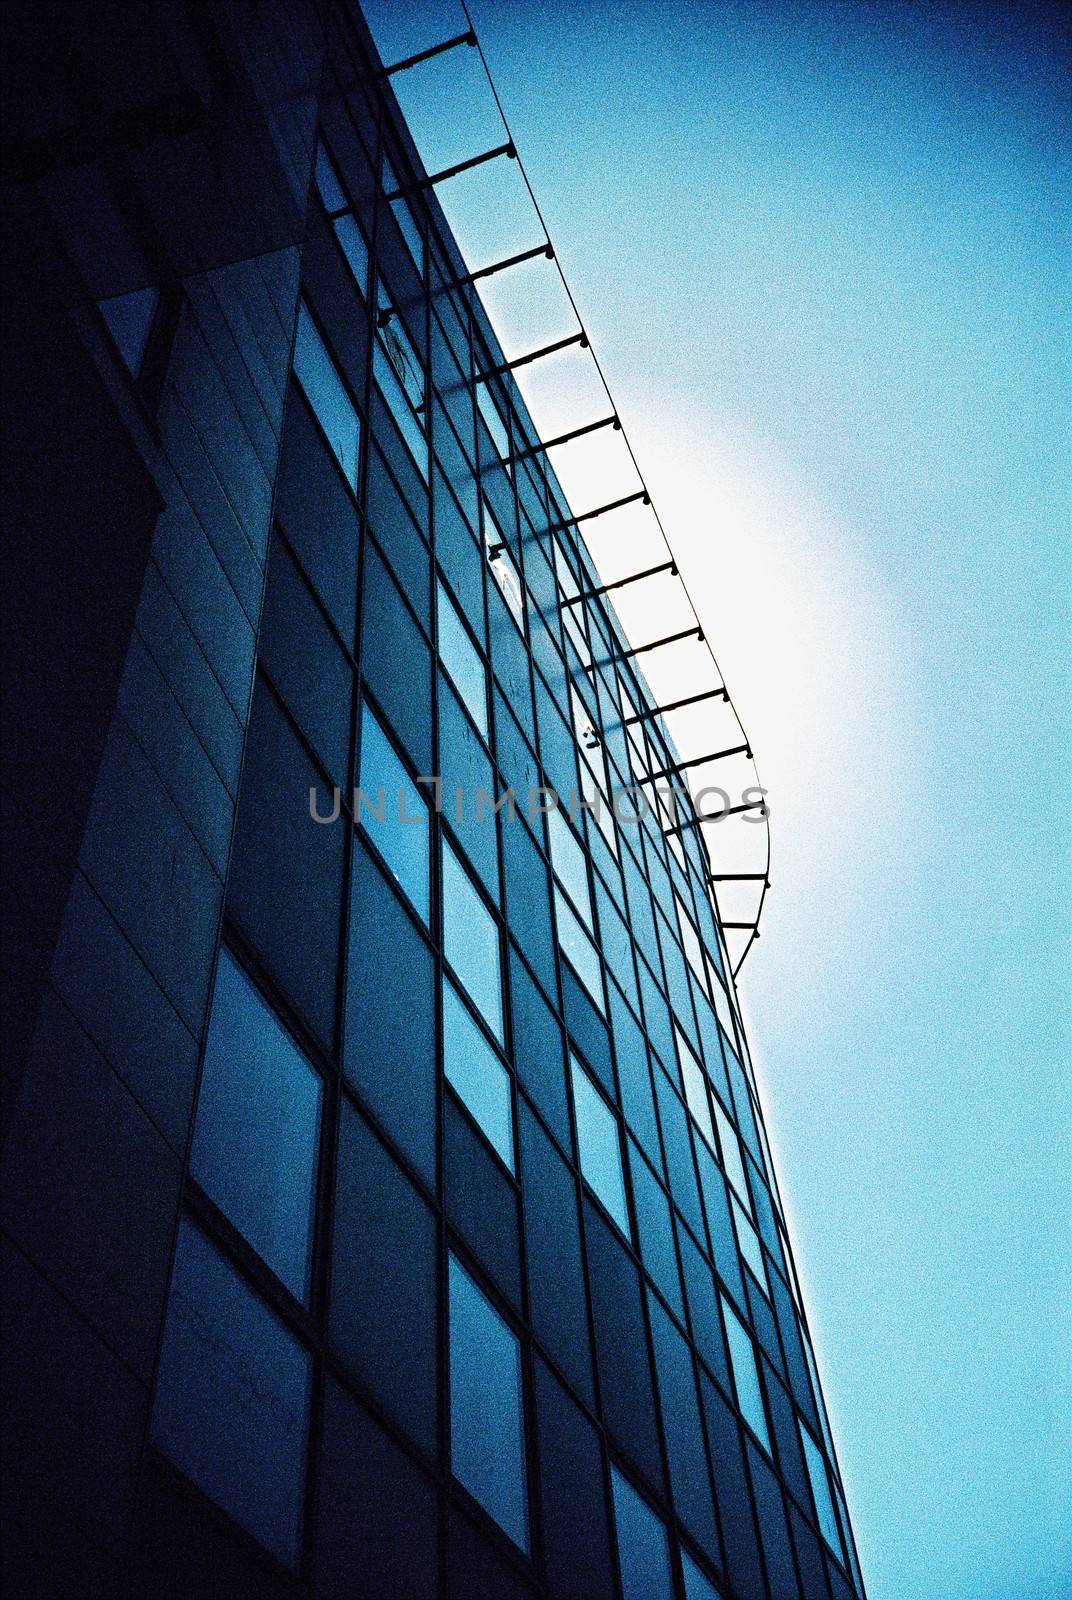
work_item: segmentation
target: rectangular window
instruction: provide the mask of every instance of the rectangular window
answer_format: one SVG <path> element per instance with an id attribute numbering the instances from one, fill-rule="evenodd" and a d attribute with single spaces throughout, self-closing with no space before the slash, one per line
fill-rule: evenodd
<path id="1" fill-rule="evenodd" d="M 683 907 L 680 897 L 675 892 L 674 898 L 679 930 L 684 951 L 689 964 L 700 984 L 702 990 L 706 992 L 707 983 L 704 959 L 698 935 L 690 917 Z"/>
<path id="2" fill-rule="evenodd" d="M 220 951 L 191 1152 L 191 1175 L 296 1298 L 304 1301 L 308 1296 L 315 1185 L 322 1099 L 322 1081 L 227 951 Z"/>
<path id="3" fill-rule="evenodd" d="M 424 276 L 424 241 L 408 201 L 397 193 L 400 186 L 391 163 L 385 153 L 382 162 L 382 178 L 384 193 L 388 196 L 391 209 L 406 242 L 422 281 Z"/>
<path id="4" fill-rule="evenodd" d="M 751 1213 L 750 1197 L 746 1181 L 738 1136 L 717 1098 L 713 1097 L 713 1102 L 724 1171 L 739 1198 Z"/>
<path id="5" fill-rule="evenodd" d="M 501 1044 L 503 1037 L 501 954 L 499 930 L 495 921 L 458 858 L 444 838 L 442 847 L 443 909 L 443 947 L 445 956 L 496 1038 Z"/>
<path id="6" fill-rule="evenodd" d="M 487 675 L 484 660 L 472 641 L 458 610 L 441 581 L 436 582 L 436 614 L 440 657 L 449 676 L 461 699 L 484 737 L 488 738 Z"/>
<path id="7" fill-rule="evenodd" d="M 429 455 L 426 431 L 426 386 L 424 369 L 399 317 L 392 307 L 381 285 L 378 297 L 380 306 L 379 327 L 373 350 L 373 370 L 376 383 L 426 483 L 429 475 Z"/>
<path id="8" fill-rule="evenodd" d="M 740 1251 L 762 1289 L 767 1293 L 768 1289 L 762 1249 L 758 1235 L 734 1196 L 732 1200 L 732 1210 Z"/>
<path id="9" fill-rule="evenodd" d="M 443 1052 L 445 1076 L 508 1168 L 514 1170 L 510 1074 L 490 1045 L 449 979 L 443 978 Z"/>
<path id="10" fill-rule="evenodd" d="M 619 1129 L 617 1119 L 586 1073 L 571 1056 L 571 1075 L 577 1127 L 578 1158 L 582 1176 L 626 1236 L 631 1237 L 624 1182 Z"/>
<path id="11" fill-rule="evenodd" d="M 509 434 L 486 383 L 478 383 L 476 387 L 477 407 L 499 454 L 504 461 L 508 460 L 510 453 Z"/>
<path id="12" fill-rule="evenodd" d="M 363 298 L 367 298 L 369 277 L 369 250 L 363 234 L 355 218 L 351 215 L 344 215 L 337 218 L 333 224 L 335 235 L 357 287 Z"/>
<path id="13" fill-rule="evenodd" d="M 593 913 L 585 850 L 563 815 L 560 806 L 554 805 L 547 813 L 548 835 L 552 868 L 581 916 L 589 932 L 593 931 Z"/>
<path id="14" fill-rule="evenodd" d="M 770 1445 L 754 1347 L 751 1337 L 724 1296 L 720 1295 L 731 1361 L 731 1365 L 738 1404 L 743 1418 L 770 1454 Z"/>
<path id="15" fill-rule="evenodd" d="M 524 590 L 515 565 L 506 546 L 506 541 L 488 502 L 483 500 L 485 548 L 490 568 L 510 612 L 523 634 L 524 630 L 525 599 Z"/>
<path id="16" fill-rule="evenodd" d="M 705 1077 L 699 1063 L 675 1021 L 674 1029 L 686 1100 L 693 1118 L 710 1147 L 715 1148 L 714 1132 L 712 1124 Z"/>
<path id="17" fill-rule="evenodd" d="M 623 1600 L 672 1600 L 673 1591 L 666 1529 L 662 1521 L 615 1467 L 611 1467 L 615 1530 Z"/>
<path id="18" fill-rule="evenodd" d="M 555 914 L 559 946 L 583 984 L 594 1004 L 602 1015 L 605 1010 L 601 962 L 595 946 L 573 911 L 557 883 L 554 887 Z"/>
<path id="19" fill-rule="evenodd" d="M 429 808 L 368 704 L 362 706 L 360 770 L 356 820 L 361 824 L 397 882 L 427 925 L 429 914 Z"/>
<path id="20" fill-rule="evenodd" d="M 349 204 L 335 165 L 322 141 L 317 146 L 315 165 L 315 182 L 318 194 L 325 211 L 331 216 L 349 209 Z"/>
<path id="21" fill-rule="evenodd" d="M 294 355 L 294 372 L 316 416 L 350 486 L 356 490 L 360 441 L 360 420 L 344 384 L 305 303 L 299 303 Z"/>
<path id="22" fill-rule="evenodd" d="M 519 1340 L 454 1256 L 448 1256 L 450 1427 L 451 1472 L 522 1551 L 528 1549 L 528 1518 L 521 1363 Z"/>
<path id="23" fill-rule="evenodd" d="M 151 1428 L 152 1440 L 199 1488 L 288 1566 L 298 1566 L 310 1392 L 310 1356 L 190 1221 L 181 1220 L 156 1385 Z"/>
<path id="24" fill-rule="evenodd" d="M 840 1560 L 844 1558 L 837 1522 L 831 1497 L 826 1465 L 822 1454 L 810 1432 L 798 1418 L 798 1424 L 806 1462 L 809 1480 L 816 1508 L 820 1529 L 827 1543 Z"/>

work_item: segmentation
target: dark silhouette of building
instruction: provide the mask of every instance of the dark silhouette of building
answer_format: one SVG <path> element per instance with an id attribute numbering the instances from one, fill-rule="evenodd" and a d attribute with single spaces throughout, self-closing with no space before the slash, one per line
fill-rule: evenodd
<path id="1" fill-rule="evenodd" d="M 526 412 L 357 9 L 343 0 L 202 0 L 54 5 L 8 0 L 4 142 L 6 1051 L 3 1188 L 6 1592 L 16 1597 L 399 1596 L 845 1600 L 863 1592 L 699 833 L 616 817 L 611 801 L 675 759 Z"/>

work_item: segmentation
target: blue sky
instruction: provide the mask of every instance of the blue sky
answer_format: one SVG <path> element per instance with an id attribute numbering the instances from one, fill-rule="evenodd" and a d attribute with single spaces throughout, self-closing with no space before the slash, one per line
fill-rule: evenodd
<path id="1" fill-rule="evenodd" d="M 478 0 L 474 16 L 541 207 L 644 470 L 717 648 L 772 794 L 773 884 L 762 934 L 740 980 L 871 1600 L 1046 1600 L 1072 1589 L 1069 1487 L 1070 1080 L 1070 603 L 1068 122 L 1054 15 L 1012 6 L 620 3 L 573 5 Z M 384 24 L 389 57 L 459 30 L 459 12 L 447 1 L 407 7 Z M 500 134 L 457 95 L 452 131 L 462 156 L 497 142 Z M 475 251 L 481 220 L 514 228 L 507 206 L 469 210 Z M 522 214 L 502 253 L 531 242 Z M 452 66 L 476 93 L 471 52 Z"/>

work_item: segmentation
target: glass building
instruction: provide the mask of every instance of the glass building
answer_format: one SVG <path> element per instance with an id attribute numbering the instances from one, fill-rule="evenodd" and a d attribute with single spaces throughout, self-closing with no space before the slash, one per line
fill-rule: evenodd
<path id="1" fill-rule="evenodd" d="M 558 1600 L 852 1600 L 862 1585 L 701 835 L 611 803 L 676 763 L 654 703 L 530 419 L 359 12 L 348 0 L 12 6 L 8 7 L 5 293 L 7 586 L 4 600 L 7 1013 L 3 1183 L 6 1592 L 26 1596 L 554 1597 Z"/>

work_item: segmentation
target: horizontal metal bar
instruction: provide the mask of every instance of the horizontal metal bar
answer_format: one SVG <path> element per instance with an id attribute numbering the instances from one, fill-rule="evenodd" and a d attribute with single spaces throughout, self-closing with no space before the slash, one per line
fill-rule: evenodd
<path id="1" fill-rule="evenodd" d="M 564 531 L 583 522 L 593 520 L 606 513 L 639 501 L 650 504 L 650 496 L 644 488 L 629 495 L 577 515 L 552 523 L 547 531 L 552 533 Z"/>
<path id="2" fill-rule="evenodd" d="M 654 781 L 725 758 L 740 754 L 745 754 L 751 757 L 751 750 L 747 744 L 741 744 L 711 754 L 681 762 L 672 767 L 662 769 L 647 776 L 640 781 Z"/>
<path id="3" fill-rule="evenodd" d="M 546 243 L 518 253 L 493 264 L 469 273 L 445 285 L 441 291 L 436 291 L 442 293 L 455 291 L 516 265 L 541 257 L 554 260 L 554 250 L 552 244 Z"/>
<path id="4" fill-rule="evenodd" d="M 475 378 L 475 382 L 484 382 L 528 364 L 542 357 L 576 345 L 588 348 L 588 338 L 582 329 L 580 332 L 550 344 L 528 354 L 500 364 L 484 372 L 478 373 Z"/>
<path id="5" fill-rule="evenodd" d="M 766 873 L 759 872 L 755 873 L 742 873 L 710 874 L 708 881 L 712 883 L 729 882 L 744 882 L 749 881 L 764 882 L 769 888 L 769 880 Z"/>
<path id="6" fill-rule="evenodd" d="M 512 458 L 514 462 L 527 460 L 536 455 L 579 438 L 611 425 L 617 431 L 621 430 L 620 418 L 615 414 L 592 423 L 586 424 L 555 437 L 547 441 L 542 441 L 524 450 L 514 452 Z"/>
<path id="7" fill-rule="evenodd" d="M 759 929 L 757 924 L 749 922 L 721 922 L 721 926 L 724 930 L 739 931 L 748 931 L 753 933 L 757 939 L 759 936 Z"/>
<path id="8" fill-rule="evenodd" d="M 690 638 L 695 638 L 702 641 L 704 637 L 702 627 L 693 627 L 648 643 L 642 646 L 632 648 L 622 653 L 619 659 L 629 659 L 663 646 Z"/>
<path id="9" fill-rule="evenodd" d="M 561 608 L 574 605 L 582 601 L 595 598 L 634 583 L 665 572 L 669 572 L 676 575 L 677 567 L 675 561 L 671 560 L 642 571 L 567 598 L 561 604 Z"/>
<path id="10" fill-rule="evenodd" d="M 667 835 L 679 833 L 708 822 L 718 822 L 730 816 L 758 809 L 765 813 L 770 811 L 763 799 L 759 801 L 744 803 L 708 814 L 697 814 L 663 831 Z"/>
<path id="11" fill-rule="evenodd" d="M 719 697 L 728 702 L 729 694 L 725 686 L 695 694 L 662 706 L 648 709 L 624 719 L 623 726 L 628 726 L 651 720 L 658 716 L 692 705 L 697 704 L 712 698 Z"/>
<path id="12" fill-rule="evenodd" d="M 393 201 L 427 188 L 432 187 L 446 180 L 505 155 L 510 159 L 516 159 L 516 150 L 512 142 L 508 142 L 431 175 L 427 175 L 386 195 L 387 201 Z"/>
<path id="13" fill-rule="evenodd" d="M 477 41 L 474 31 L 470 31 L 454 36 L 440 44 L 425 49 L 384 68 L 383 75 L 389 77 L 442 54 L 462 44 L 475 48 Z"/>

